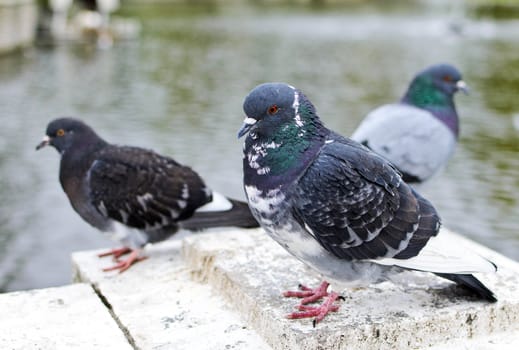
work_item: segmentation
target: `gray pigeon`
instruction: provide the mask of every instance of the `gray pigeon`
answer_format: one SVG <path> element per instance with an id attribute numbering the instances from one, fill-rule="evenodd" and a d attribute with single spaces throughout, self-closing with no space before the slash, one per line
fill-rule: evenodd
<path id="1" fill-rule="evenodd" d="M 402 173 L 404 181 L 408 183 L 421 183 L 427 180 L 445 166 L 455 149 L 459 134 L 459 122 L 453 98 L 457 90 L 468 91 L 459 71 L 451 65 L 440 64 L 429 67 L 415 76 L 403 98 L 397 103 L 382 106 L 369 113 L 352 135 L 352 139 L 366 146 L 391 162 Z"/>

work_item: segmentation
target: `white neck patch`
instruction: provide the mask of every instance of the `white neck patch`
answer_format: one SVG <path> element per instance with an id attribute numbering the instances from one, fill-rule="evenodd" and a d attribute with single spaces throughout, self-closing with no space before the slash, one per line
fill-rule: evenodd
<path id="1" fill-rule="evenodd" d="M 295 119 L 294 117 L 297 126 L 301 128 L 304 124 L 299 113 L 299 95 L 297 91 L 294 91 L 294 101 L 292 107 L 294 108 L 295 112 Z"/>

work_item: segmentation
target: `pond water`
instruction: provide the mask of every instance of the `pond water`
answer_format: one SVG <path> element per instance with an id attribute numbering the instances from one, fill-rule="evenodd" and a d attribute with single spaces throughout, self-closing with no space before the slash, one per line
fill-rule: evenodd
<path id="1" fill-rule="evenodd" d="M 36 152 L 34 148 L 43 136 L 47 122 L 56 117 L 68 115 L 83 118 L 111 142 L 152 148 L 192 167 L 202 175 L 210 186 L 231 196 L 244 198 L 241 185 L 241 141 L 235 137 L 243 119 L 242 102 L 249 90 L 259 83 L 267 81 L 284 81 L 302 89 L 315 104 L 321 117 L 329 127 L 346 135 L 350 134 L 366 113 L 376 106 L 399 99 L 415 72 L 431 64 L 446 61 L 459 67 L 472 90 L 470 96 L 458 95 L 456 101 L 461 118 L 461 141 L 451 162 L 423 191 L 438 209 L 446 226 L 515 259 L 519 259 L 519 21 L 499 21 L 471 16 L 460 8 L 419 2 L 411 6 L 408 1 L 376 6 L 360 4 L 337 7 L 313 7 L 269 8 L 234 5 L 202 7 L 142 6 L 125 9 L 124 15 L 141 19 L 143 30 L 139 40 L 119 42 L 110 50 L 100 51 L 86 45 L 69 43 L 50 48 L 37 48 L 0 59 L 0 291 L 61 285 L 70 281 L 70 255 L 72 251 L 112 246 L 111 242 L 85 223 L 73 212 L 58 182 L 59 155 L 51 148 Z"/>

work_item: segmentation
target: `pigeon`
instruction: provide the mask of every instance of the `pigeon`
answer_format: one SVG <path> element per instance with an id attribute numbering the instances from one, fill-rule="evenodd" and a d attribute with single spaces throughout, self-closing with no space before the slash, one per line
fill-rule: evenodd
<path id="1" fill-rule="evenodd" d="M 59 180 L 73 208 L 86 222 L 103 232 L 111 233 L 116 240 L 122 243 L 123 247 L 100 254 L 100 256 L 114 256 L 117 263 L 104 271 L 116 270 L 122 272 L 128 269 L 132 264 L 145 258 L 141 254 L 142 248 L 147 244 L 165 240 L 182 228 L 193 231 L 211 227 L 234 226 L 246 228 L 259 226 L 257 222 L 251 214 L 247 203 L 227 198 L 220 194 L 211 191 L 197 173 L 190 168 L 180 164 L 173 159 L 143 148 L 113 145 L 99 137 L 93 129 L 80 120 L 71 118 L 60 118 L 52 121 L 47 125 L 46 135 L 36 149 L 49 145 L 53 146 L 61 155 Z M 118 259 L 123 255 L 130 253 L 129 258 L 122 260 Z"/>
<path id="2" fill-rule="evenodd" d="M 465 287 L 479 298 L 492 302 L 497 300 L 493 293 L 471 274 L 478 272 L 496 272 L 496 265 L 484 258 L 449 242 L 440 233 L 440 218 L 434 206 L 404 181 L 395 167 L 387 160 L 360 144 L 326 128 L 318 116 L 315 107 L 301 91 L 284 83 L 265 83 L 254 88 L 245 99 L 243 106 L 246 117 L 238 134 L 239 138 L 245 135 L 243 165 L 245 193 L 252 213 L 266 232 L 291 254 L 333 282 L 346 286 L 364 286 L 387 279 L 391 271 L 416 270 L 434 273 Z M 333 302 L 338 298 L 337 293 L 327 293 L 328 283 L 326 280 L 319 288 L 313 289 L 303 286 L 299 292 L 288 292 L 284 295 L 304 297 L 300 309 L 304 312 L 290 314 L 290 318 L 315 317 L 314 324 L 322 320 L 327 313 L 339 309 Z M 325 302 L 319 307 L 303 305 L 326 296 Z"/>
<path id="3" fill-rule="evenodd" d="M 446 64 L 438 64 L 430 67 L 417 74 L 411 82 L 407 91 L 400 102 L 379 107 L 368 114 L 351 136 L 352 139 L 364 145 L 388 160 L 402 173 L 403 178 L 407 183 L 416 184 L 423 183 L 444 167 L 454 152 L 459 135 L 459 121 L 453 98 L 455 93 L 460 90 L 468 94 L 468 88 L 459 71 L 453 66 Z"/>

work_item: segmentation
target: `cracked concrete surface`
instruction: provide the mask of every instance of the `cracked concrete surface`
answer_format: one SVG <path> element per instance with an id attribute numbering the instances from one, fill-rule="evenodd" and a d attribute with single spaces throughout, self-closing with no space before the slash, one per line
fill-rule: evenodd
<path id="1" fill-rule="evenodd" d="M 46 295 L 47 300 L 63 292 L 71 309 L 55 316 L 50 323 L 44 323 L 42 318 L 29 317 L 32 324 L 42 323 L 40 332 L 64 328 L 65 335 L 71 316 L 83 323 L 76 328 L 86 330 L 83 335 L 84 348 L 90 348 L 92 329 L 108 322 L 104 334 L 114 334 L 110 339 L 118 342 L 116 348 L 157 349 L 400 349 L 404 348 L 463 349 L 516 349 L 519 343 L 519 301 L 518 288 L 519 264 L 457 235 L 447 232 L 457 244 L 465 244 L 495 262 L 499 267 L 498 274 L 477 276 L 496 293 L 499 303 L 491 304 L 472 299 L 451 283 L 428 273 L 406 272 L 391 280 L 367 288 L 338 290 L 344 297 L 339 311 L 328 316 L 314 328 L 310 319 L 290 320 L 285 316 L 294 310 L 299 300 L 282 298 L 282 291 L 296 288 L 299 283 L 315 286 L 321 281 L 319 276 L 292 257 L 260 230 L 226 229 L 196 234 L 148 247 L 145 252 L 150 258 L 137 264 L 123 274 L 102 272 L 101 268 L 111 264 L 110 258 L 99 259 L 95 251 L 79 252 L 72 255 L 76 280 L 79 284 L 50 290 Z M 30 315 L 28 311 L 17 307 L 23 300 L 0 294 L 0 305 L 6 305 L 12 314 Z M 0 326 L 0 348 L 9 345 L 11 324 L 5 320 Z M 40 304 L 42 299 L 30 296 L 40 291 L 20 292 L 25 296 L 24 302 Z M 91 309 L 79 308 L 75 304 L 78 299 L 92 301 Z M 47 345 L 37 334 L 26 331 L 24 337 Z M 81 295 L 74 295 L 75 288 L 82 289 Z M 66 342 L 56 335 L 56 344 Z"/>

